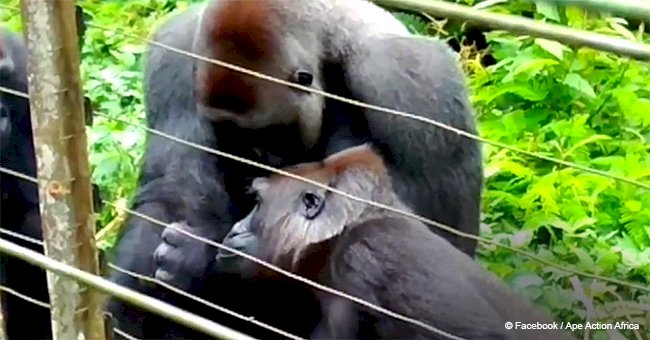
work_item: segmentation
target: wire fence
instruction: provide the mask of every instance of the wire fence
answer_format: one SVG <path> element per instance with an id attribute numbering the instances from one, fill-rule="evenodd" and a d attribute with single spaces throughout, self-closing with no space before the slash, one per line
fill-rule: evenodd
<path id="1" fill-rule="evenodd" d="M 552 157 L 517 148 L 500 142 L 489 140 L 431 119 L 426 118 L 410 113 L 377 106 L 302 86 L 221 61 L 207 58 L 141 37 L 119 30 L 89 23 L 88 26 L 119 34 L 190 57 L 207 62 L 254 77 L 287 86 L 359 107 L 418 121 L 436 128 L 440 128 L 463 137 L 536 158 L 638 187 L 646 190 L 650 189 L 650 184 Z M 475 240 L 482 244 L 487 244 L 503 248 L 538 262 L 565 272 L 643 291 L 650 292 L 650 288 L 642 285 L 596 274 L 573 269 L 544 259 L 530 252 L 504 244 L 492 239 L 461 232 L 450 226 L 404 211 L 385 205 L 360 198 L 303 177 L 238 156 L 190 142 L 140 124 L 136 124 L 101 113 L 94 113 L 100 116 L 143 129 L 147 132 L 211 154 L 230 159 L 274 173 L 293 178 L 327 190 L 353 200 L 406 216 L 464 238 Z M 451 339 L 462 339 L 423 322 L 386 309 L 359 298 L 331 288 L 292 273 L 247 254 L 228 247 L 218 242 L 204 238 L 135 211 L 121 207 L 113 202 L 103 201 L 114 208 L 143 219 L 165 228 L 171 228 L 189 237 L 219 249 L 223 249 L 238 255 L 280 274 L 308 285 L 316 289 L 327 292 L 374 310 L 384 315 L 397 319 Z M 251 323 L 291 339 L 302 339 L 294 335 L 250 317 L 245 316 L 181 290 L 167 283 L 124 269 L 110 262 L 108 267 L 133 277 L 159 285 L 211 308 Z M 0 290 L 24 299 L 45 308 L 49 308 L 48 304 L 31 298 L 7 287 L 0 287 Z M 0 227 L 0 234 L 6 234 L 36 244 L 43 245 L 42 241 Z M 0 172 L 36 183 L 39 179 L 0 166 Z M 29 99 L 29 95 L 0 86 L 0 91 Z M 136 338 L 114 327 L 114 332 L 130 339 Z"/>

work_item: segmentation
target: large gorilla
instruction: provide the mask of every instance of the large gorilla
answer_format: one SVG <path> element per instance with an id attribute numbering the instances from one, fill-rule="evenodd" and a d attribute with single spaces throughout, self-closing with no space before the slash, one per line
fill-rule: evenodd
<path id="1" fill-rule="evenodd" d="M 32 176 L 36 175 L 36 163 L 33 145 L 29 106 L 27 99 L 0 91 L 0 162 L 3 167 Z M 35 238 L 40 238 L 40 222 L 38 188 L 34 183 L 5 174 L 0 173 L 1 204 L 0 209 L 0 227 Z M 5 292 L 1 295 L 8 339 L 51 339 L 50 315 L 48 310 Z M 0 27 L 0 85 L 23 93 L 27 93 L 26 51 L 22 41 L 18 35 Z M 20 260 L 5 256 L 0 256 L 0 280 L 1 284 L 40 301 L 48 301 L 48 295 L 44 271 Z M 1 237 L 36 251 L 43 252 L 43 247 L 5 234 Z M 22 323 L 26 320 L 31 320 L 28 328 Z"/>
<path id="2" fill-rule="evenodd" d="M 148 126 L 186 140 L 277 167 L 319 159 L 350 146 L 371 142 L 382 154 L 390 170 L 398 196 L 418 214 L 474 234 L 478 233 L 480 196 L 482 188 L 482 161 L 478 143 L 423 123 L 344 104 L 323 97 L 242 74 L 153 45 L 147 59 L 145 81 Z M 463 79 L 451 50 L 439 40 L 411 36 L 405 27 L 389 13 L 365 0 L 332 1 L 328 0 L 214 0 L 173 17 L 154 34 L 154 41 L 239 65 L 288 81 L 374 104 L 421 115 L 475 134 L 476 130 Z M 236 221 L 244 217 L 256 203 L 248 188 L 252 178 L 266 174 L 262 170 L 149 134 L 139 189 L 132 203 L 135 210 L 165 222 L 184 221 L 194 233 L 220 242 Z M 116 250 L 116 263 L 120 267 L 167 281 L 193 293 L 302 336 L 309 336 L 319 318 L 318 306 L 296 295 L 302 292 L 295 287 L 248 282 L 221 274 L 212 266 L 217 249 L 185 239 L 161 240 L 162 227 L 134 216 L 130 218 Z M 118 322 L 118 327 L 134 336 L 150 338 L 191 337 L 179 327 L 161 327 L 166 322 L 113 299 L 107 306 Z M 115 282 L 166 299 L 197 313 L 208 313 L 219 322 L 228 323 L 232 320 L 119 272 L 111 274 Z M 476 242 L 459 238 L 433 228 L 467 254 L 473 257 Z M 229 324 L 259 337 L 273 336 L 256 332 L 249 323 Z"/>
<path id="3" fill-rule="evenodd" d="M 29 101 L 24 98 L 0 91 L 0 166 L 34 177 L 36 176 L 36 162 L 32 134 Z M 32 238 L 42 239 L 38 189 L 35 183 L 0 172 L 0 227 Z M 1 296 L 6 326 L 8 339 L 51 339 L 50 311 L 14 295 L 2 292 Z M 0 86 L 27 94 L 27 51 L 20 36 L 0 26 Z M 0 256 L 0 284 L 42 302 L 49 302 L 45 271 L 23 261 L 7 256 Z M 44 247 L 10 235 L 0 234 L 1 237 L 36 251 L 42 252 Z M 101 209 L 98 187 L 93 185 L 93 201 L 95 212 Z M 27 320 L 29 325 L 24 325 Z"/>

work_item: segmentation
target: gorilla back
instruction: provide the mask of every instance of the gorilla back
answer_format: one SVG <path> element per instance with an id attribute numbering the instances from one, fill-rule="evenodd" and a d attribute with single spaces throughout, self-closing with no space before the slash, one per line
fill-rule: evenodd
<path id="1" fill-rule="evenodd" d="M 398 194 L 416 213 L 473 234 L 478 232 L 482 174 L 480 149 L 476 142 L 419 122 L 330 101 L 318 95 L 304 92 L 245 75 L 152 45 L 148 54 L 145 75 L 148 126 L 177 137 L 277 167 L 321 159 L 335 151 L 368 141 L 376 145 L 386 160 Z M 438 40 L 410 36 L 406 28 L 389 13 L 365 0 L 330 1 L 326 0 L 211 0 L 204 6 L 197 6 L 173 17 L 155 33 L 154 40 L 173 47 L 228 62 L 312 88 L 427 117 L 472 133 L 476 131 L 463 79 L 451 50 Z M 255 204 L 255 198 L 247 193 L 252 178 L 267 175 L 264 171 L 153 135 L 149 135 L 138 193 L 132 204 L 136 211 L 166 222 L 185 221 L 195 234 L 218 241 L 222 240 L 235 222 L 245 216 Z M 170 246 L 181 256 L 162 256 L 176 270 L 170 282 L 212 300 L 235 296 L 244 300 L 251 296 L 239 289 L 241 282 L 226 294 L 205 282 L 213 273 L 215 249 L 208 245 L 187 243 Z M 145 275 L 153 275 L 159 265 L 152 256 L 161 239 L 159 226 L 132 216 L 116 249 L 117 265 Z M 140 337 L 166 337 L 166 333 L 152 317 L 112 300 L 109 307 L 120 322 L 120 328 Z M 297 333 L 309 336 L 311 317 L 302 312 L 303 322 L 292 320 L 272 307 L 266 307 L 272 316 L 285 320 L 262 320 L 285 323 Z M 167 292 L 143 286 L 135 279 L 115 272 L 112 277 L 115 282 L 167 299 L 173 298 Z M 232 301 L 238 310 L 251 307 L 251 314 L 256 315 L 265 309 L 265 300 L 250 299 L 250 307 L 243 301 Z M 474 254 L 476 243 L 442 234 L 470 256 Z M 188 304 L 186 308 L 199 312 L 199 306 Z"/>

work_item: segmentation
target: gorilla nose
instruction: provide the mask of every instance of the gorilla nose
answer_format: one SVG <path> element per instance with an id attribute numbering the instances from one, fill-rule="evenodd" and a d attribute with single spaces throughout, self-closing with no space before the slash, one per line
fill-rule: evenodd
<path id="1" fill-rule="evenodd" d="M 235 96 L 229 95 L 218 95 L 212 97 L 211 102 L 211 106 L 215 108 L 231 112 L 235 114 L 243 114 L 247 112 L 251 109 L 252 105 L 247 101 Z"/>

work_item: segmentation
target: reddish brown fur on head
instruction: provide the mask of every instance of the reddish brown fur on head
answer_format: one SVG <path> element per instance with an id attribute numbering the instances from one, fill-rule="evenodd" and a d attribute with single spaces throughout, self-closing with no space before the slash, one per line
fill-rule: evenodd
<path id="1" fill-rule="evenodd" d="M 299 17 L 288 15 L 290 3 L 283 0 L 220 0 L 211 2 L 201 14 L 199 27 L 193 43 L 196 52 L 203 56 L 238 66 L 276 78 L 296 82 L 298 72 L 309 72 L 313 76 L 310 86 L 322 90 L 324 82 L 321 72 L 322 38 L 313 30 L 305 26 L 309 24 Z M 292 88 L 205 61 L 197 61 L 195 76 L 195 93 L 198 111 L 213 121 L 232 121 L 240 127 L 248 129 L 259 129 L 274 125 L 297 125 L 304 146 L 308 148 L 314 146 L 320 138 L 324 100 L 322 96 L 298 92 Z"/>
<path id="2" fill-rule="evenodd" d="M 386 168 L 382 157 L 375 152 L 369 144 L 362 145 L 346 149 L 330 156 L 320 163 L 305 163 L 287 169 L 287 172 L 314 180 L 324 184 L 329 183 L 344 172 L 355 168 L 359 168 L 372 173 L 377 176 L 384 176 L 386 172 Z M 270 178 L 276 178 L 281 175 L 273 174 Z"/>
<path id="3" fill-rule="evenodd" d="M 219 44 L 250 61 L 254 61 L 264 58 L 268 58 L 273 54 L 278 38 L 273 30 L 272 20 L 274 15 L 273 11 L 272 0 L 255 1 L 251 0 L 233 0 L 219 2 L 219 6 L 206 9 L 204 21 L 207 35 L 208 45 Z"/>
<path id="4" fill-rule="evenodd" d="M 208 57 L 215 58 L 253 69 L 257 69 L 266 60 L 270 60 L 276 52 L 279 45 L 277 33 L 273 31 L 272 21 L 274 15 L 270 4 L 273 0 L 256 1 L 250 0 L 231 0 L 218 2 L 207 8 L 202 21 L 204 33 L 205 45 L 209 51 L 204 51 Z M 255 88 L 250 81 L 250 77 L 229 69 L 215 65 L 209 65 L 199 79 L 202 90 L 200 99 L 205 105 L 215 106 L 212 100 L 217 101 L 223 98 L 236 98 L 239 102 L 243 111 L 249 110 L 255 101 Z"/>

